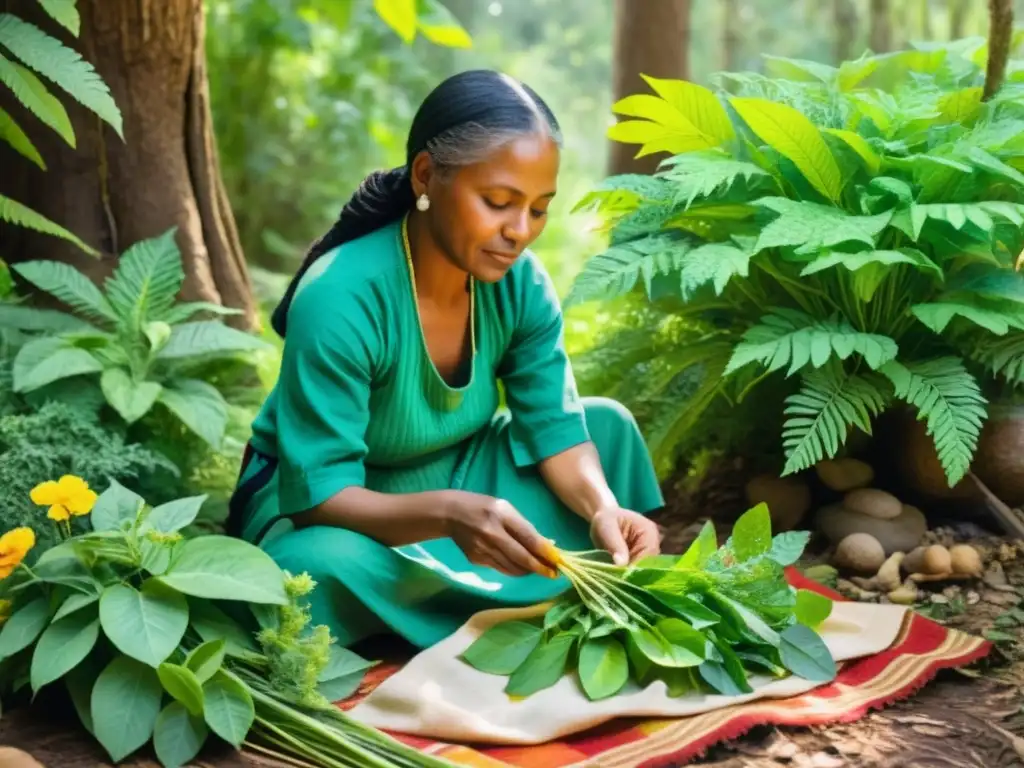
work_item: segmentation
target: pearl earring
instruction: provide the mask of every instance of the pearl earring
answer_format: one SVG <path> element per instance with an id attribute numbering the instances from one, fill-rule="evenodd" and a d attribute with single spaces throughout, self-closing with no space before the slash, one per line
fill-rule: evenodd
<path id="1" fill-rule="evenodd" d="M 416 206 L 419 211 L 424 211 L 428 210 L 430 206 L 430 202 L 428 196 L 424 193 L 419 196 L 416 202 Z"/>

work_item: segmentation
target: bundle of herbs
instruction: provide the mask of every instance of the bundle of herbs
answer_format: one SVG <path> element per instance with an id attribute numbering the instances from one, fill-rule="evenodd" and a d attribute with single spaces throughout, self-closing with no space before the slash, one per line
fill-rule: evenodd
<path id="1" fill-rule="evenodd" d="M 451 763 L 424 754 L 350 718 L 332 703 L 353 694 L 370 663 L 334 644 L 325 626 L 309 627 L 309 611 L 299 602 L 315 585 L 308 575 L 283 572 L 266 553 L 246 542 L 220 535 L 184 539 L 179 532 L 193 522 L 205 497 L 186 498 L 152 508 L 115 481 L 99 498 L 80 477 L 68 476 L 34 487 L 31 500 L 47 509 L 63 541 L 28 565 L 35 538 L 32 528 L 19 527 L 0 537 L 0 595 L 9 614 L 0 631 L 0 690 L 6 698 L 60 683 L 65 687 L 83 724 L 116 763 L 151 742 L 164 768 L 183 766 L 198 754 L 211 733 L 238 748 L 245 746 L 298 766 L 318 768 L 443 768 Z M 92 531 L 74 536 L 68 518 L 90 516 Z"/>
<path id="2" fill-rule="evenodd" d="M 488 629 L 462 655 L 463 660 L 482 672 L 509 676 L 505 691 L 512 697 L 525 697 L 549 687 L 574 668 L 584 694 L 593 701 L 616 695 L 631 682 L 644 687 L 660 679 L 672 697 L 698 691 L 735 695 L 752 692 L 750 675 L 778 678 L 793 674 L 815 682 L 830 682 L 836 675 L 835 659 L 815 629 L 831 614 L 832 601 L 816 592 L 794 588 L 786 581 L 784 568 L 796 562 L 807 544 L 808 532 L 786 532 L 773 537 L 768 509 L 763 503 L 743 514 L 728 541 L 719 549 L 715 529 L 709 521 L 685 555 L 649 557 L 628 566 L 615 566 L 602 552 L 558 553 L 553 558 L 573 586 L 534 621 L 505 621 Z"/>

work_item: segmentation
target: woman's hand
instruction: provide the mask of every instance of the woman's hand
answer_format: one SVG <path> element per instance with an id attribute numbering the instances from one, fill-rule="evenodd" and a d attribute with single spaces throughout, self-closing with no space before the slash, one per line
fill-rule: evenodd
<path id="1" fill-rule="evenodd" d="M 448 533 L 472 563 L 493 568 L 508 575 L 519 576 L 534 573 L 553 578 L 559 574 L 547 559 L 551 545 L 509 502 L 483 495 L 453 490 L 450 495 L 446 516 Z"/>
<path id="2" fill-rule="evenodd" d="M 617 506 L 596 513 L 591 519 L 591 536 L 595 545 L 611 553 L 616 565 L 625 565 L 643 557 L 660 554 L 660 533 L 658 527 L 654 522 L 640 514 Z"/>

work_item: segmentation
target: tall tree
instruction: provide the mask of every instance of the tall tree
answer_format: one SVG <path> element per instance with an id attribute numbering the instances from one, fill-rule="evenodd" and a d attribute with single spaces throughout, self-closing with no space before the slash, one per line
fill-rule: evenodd
<path id="1" fill-rule="evenodd" d="M 949 4 L 949 35 L 952 40 L 964 37 L 967 17 L 969 9 L 969 0 L 948 0 Z"/>
<path id="2" fill-rule="evenodd" d="M 683 79 L 689 77 L 690 0 L 616 0 L 615 35 L 613 54 L 613 93 L 616 100 L 649 90 L 640 74 L 660 78 Z M 656 169 L 660 158 L 652 155 L 634 160 L 635 147 L 613 141 L 611 145 L 609 170 L 611 174 L 628 173 L 651 173 Z"/>
<path id="3" fill-rule="evenodd" d="M 855 7 L 850 0 L 833 0 L 834 52 L 835 58 L 837 63 L 849 60 L 854 58 L 854 43 L 858 33 L 857 24 L 858 19 Z"/>
<path id="4" fill-rule="evenodd" d="M 869 15 L 870 30 L 869 35 L 869 45 L 874 53 L 884 53 L 892 50 L 892 20 L 889 0 L 871 0 Z"/>
<path id="5" fill-rule="evenodd" d="M 1003 82 L 1010 52 L 1013 29 L 1014 8 L 1012 0 L 989 0 L 989 18 L 988 57 L 983 94 L 983 98 L 987 100 L 998 91 Z"/>
<path id="6" fill-rule="evenodd" d="M 94 279 L 102 279 L 116 267 L 117 255 L 133 244 L 175 227 L 187 276 L 182 292 L 185 299 L 210 301 L 242 310 L 236 322 L 248 328 L 256 325 L 256 314 L 249 276 L 221 178 L 213 133 L 204 52 L 205 19 L 201 0 L 80 0 L 81 32 L 76 45 L 107 84 L 124 117 L 124 141 L 70 98 L 62 99 L 78 139 L 76 148 L 69 146 L 25 112 L 7 93 L 0 94 L 0 101 L 20 118 L 19 122 L 49 165 L 46 173 L 13 159 L 9 150 L 0 146 L 0 164 L 6 169 L 0 181 L 0 192 L 20 201 L 73 232 L 101 252 L 101 259 L 91 258 L 71 244 L 21 228 L 4 226 L 0 233 L 12 261 L 44 257 L 72 263 Z M 32 0 L 8 0 L 9 10 L 67 42 L 69 37 Z"/>
<path id="7" fill-rule="evenodd" d="M 734 71 L 738 69 L 740 36 L 739 31 L 740 21 L 738 17 L 739 13 L 738 0 L 723 0 L 720 6 L 722 17 L 722 35 L 723 69 L 727 71 Z"/>

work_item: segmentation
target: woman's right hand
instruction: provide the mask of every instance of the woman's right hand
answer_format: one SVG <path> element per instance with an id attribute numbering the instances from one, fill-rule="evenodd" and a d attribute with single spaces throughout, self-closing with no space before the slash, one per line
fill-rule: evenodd
<path id="1" fill-rule="evenodd" d="M 547 557 L 552 545 L 507 501 L 479 494 L 453 490 L 449 498 L 446 517 L 448 534 L 474 564 L 493 568 L 508 575 L 519 576 L 535 573 L 553 578 L 559 574 Z"/>

